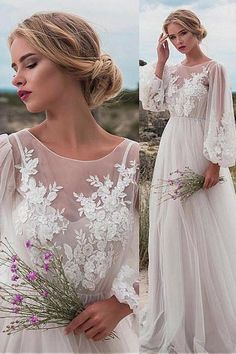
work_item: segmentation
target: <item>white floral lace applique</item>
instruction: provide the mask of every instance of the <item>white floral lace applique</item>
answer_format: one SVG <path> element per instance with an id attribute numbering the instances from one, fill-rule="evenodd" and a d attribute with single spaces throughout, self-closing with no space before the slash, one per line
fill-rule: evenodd
<path id="1" fill-rule="evenodd" d="M 170 99 L 171 97 L 175 95 L 179 88 L 177 82 L 179 78 L 179 75 L 177 75 L 176 76 L 175 71 L 173 67 L 171 71 L 169 68 L 169 73 L 167 73 L 168 81 L 167 97 Z"/>
<path id="2" fill-rule="evenodd" d="M 103 182 L 96 176 L 91 176 L 86 180 L 97 190 L 87 197 L 82 193 L 74 193 L 77 202 L 82 206 L 78 209 L 80 217 L 85 217 L 88 221 L 87 225 L 89 232 L 85 235 L 83 230 L 75 230 L 77 245 L 74 250 L 68 245 L 64 245 L 64 249 L 67 259 L 65 266 L 66 272 L 72 281 L 78 286 L 82 283 L 83 288 L 94 290 L 96 285 L 105 276 L 115 260 L 120 255 L 119 245 L 124 249 L 128 239 L 129 232 L 132 227 L 132 213 L 128 207 L 132 202 L 126 199 L 127 195 L 124 190 L 132 183 L 135 183 L 135 177 L 137 166 L 135 161 L 130 162 L 131 167 L 126 168 L 124 165 L 114 164 L 120 176 L 116 185 L 111 180 L 109 175 L 105 176 Z M 83 277 L 79 276 L 83 273 Z"/>
<path id="3" fill-rule="evenodd" d="M 136 272 L 127 265 L 123 265 L 118 275 L 115 279 L 112 285 L 112 289 L 111 290 L 115 293 L 118 300 L 122 302 L 128 302 L 131 309 L 136 310 L 138 306 L 139 298 L 139 297 L 135 291 L 133 284 L 137 281 L 136 276 Z"/>
<path id="4" fill-rule="evenodd" d="M 55 234 L 63 233 L 67 228 L 69 221 L 64 218 L 63 214 L 65 209 L 59 210 L 51 207 L 51 203 L 56 199 L 58 192 L 64 187 L 57 186 L 55 182 L 46 188 L 41 182 L 37 183 L 33 175 L 37 174 L 38 158 L 32 159 L 33 149 L 29 150 L 25 146 L 24 151 L 24 163 L 20 165 L 16 165 L 15 167 L 20 170 L 22 183 L 20 189 L 24 194 L 24 199 L 20 204 L 17 211 L 18 212 L 18 216 L 16 220 L 16 233 L 21 236 L 24 228 L 24 235 L 29 239 L 38 238 L 40 242 L 46 243 L 47 239 L 51 241 Z"/>
<path id="5" fill-rule="evenodd" d="M 223 165 L 226 165 L 231 162 L 235 155 L 236 147 L 236 143 L 234 139 L 234 132 L 231 127 L 230 119 L 232 115 L 232 112 L 225 112 L 219 122 L 216 121 L 216 119 L 212 119 L 210 122 L 208 131 L 207 136 L 204 142 L 204 147 L 203 151 L 205 156 L 215 163 L 219 163 Z M 212 116 L 215 117 L 217 116 L 217 112 L 212 111 Z"/>
<path id="6" fill-rule="evenodd" d="M 200 73 L 191 73 L 191 78 L 185 78 L 183 84 L 181 85 L 174 84 L 170 81 L 170 85 L 168 88 L 167 96 L 175 99 L 174 106 L 172 99 L 170 103 L 174 108 L 176 116 L 190 116 L 192 111 L 196 106 L 196 99 L 200 99 L 203 96 L 208 93 L 207 86 L 203 83 L 208 76 L 208 71 L 205 65 Z M 177 82 L 178 76 L 173 75 L 173 82 Z M 177 91 L 181 90 L 181 92 Z"/>

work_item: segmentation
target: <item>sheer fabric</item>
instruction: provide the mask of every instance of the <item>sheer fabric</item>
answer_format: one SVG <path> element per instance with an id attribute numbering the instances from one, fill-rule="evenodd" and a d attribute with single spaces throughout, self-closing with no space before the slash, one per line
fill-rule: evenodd
<path id="1" fill-rule="evenodd" d="M 83 334 L 79 336 L 72 334 L 63 336 L 63 329 L 57 329 L 29 331 L 25 330 L 9 336 L 1 332 L 0 352 L 9 353 L 105 353 L 133 353 L 138 351 L 138 342 L 134 327 L 138 303 L 138 297 L 133 286 L 138 277 L 138 253 L 137 212 L 135 208 L 137 196 L 138 162 L 138 143 L 125 138 L 109 155 L 94 161 L 81 161 L 60 156 L 50 150 L 31 134 L 26 128 L 17 133 L 9 135 L 0 135 L 0 225 L 1 239 L 6 238 L 28 264 L 34 267 L 38 254 L 25 247 L 25 241 L 38 239 L 49 248 L 51 243 L 63 254 L 64 272 L 77 289 L 79 297 L 85 305 L 115 295 L 120 302 L 128 304 L 134 312 L 122 320 L 115 330 L 119 338 L 106 341 L 95 342 L 86 338 Z M 0 273 L 1 281 L 10 283 L 10 273 Z M 0 329 L 4 329 L 10 320 L 0 319 Z"/>
<path id="2" fill-rule="evenodd" d="M 155 165 L 150 196 L 149 263 L 149 294 L 148 301 L 141 323 L 141 351 L 156 353 L 234 353 L 236 349 L 236 222 L 235 216 L 236 208 L 235 194 L 231 176 L 228 167 L 235 165 L 236 151 L 236 135 L 231 93 L 224 66 L 212 60 L 206 63 L 190 67 L 179 64 L 165 68 L 162 81 L 154 75 L 154 65 L 148 64 L 141 72 L 140 95 L 144 109 L 155 111 L 170 110 L 170 117 L 162 136 Z M 183 203 L 178 200 L 170 200 L 160 205 L 158 200 L 161 196 L 161 191 L 154 189 L 158 179 L 167 179 L 170 172 L 183 169 L 187 166 L 199 174 L 204 174 L 210 161 L 220 164 L 220 174 L 226 181 L 207 190 L 200 190 Z"/>

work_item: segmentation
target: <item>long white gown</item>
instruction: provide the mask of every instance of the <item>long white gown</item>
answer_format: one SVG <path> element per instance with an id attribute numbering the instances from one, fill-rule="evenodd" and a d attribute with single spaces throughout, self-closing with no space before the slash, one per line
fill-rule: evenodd
<path id="1" fill-rule="evenodd" d="M 16 251 L 29 265 L 34 266 L 34 254 L 25 247 L 25 241 L 38 239 L 47 246 L 48 240 L 61 247 L 66 275 L 75 286 L 79 296 L 85 305 L 115 295 L 120 302 L 129 304 L 134 313 L 124 318 L 115 329 L 118 338 L 94 342 L 92 339 L 87 339 L 84 334 L 76 335 L 72 332 L 66 337 L 63 333 L 63 328 L 30 331 L 25 330 L 9 335 L 0 333 L 0 353 L 138 353 L 138 337 L 135 328 L 135 322 L 138 304 L 138 298 L 133 285 L 138 279 L 138 243 L 137 212 L 135 206 L 137 195 L 138 161 L 138 143 L 128 139 L 123 140 L 111 153 L 97 160 L 83 161 L 63 157 L 50 150 L 26 129 L 10 135 L 4 134 L 0 135 L 0 232 L 2 239 L 6 237 Z M 0 271 L 0 280 L 11 284 L 10 269 L 7 273 Z M 4 329 L 10 320 L 0 318 L 0 332 Z"/>
<path id="2" fill-rule="evenodd" d="M 147 306 L 143 316 L 140 338 L 142 352 L 161 353 L 171 352 L 178 353 L 236 353 L 236 199 L 231 176 L 228 167 L 235 165 L 236 149 L 236 137 L 232 98 L 224 66 L 213 60 L 204 63 L 190 67 L 181 64 L 166 66 L 162 80 L 153 75 L 155 65 L 149 64 L 141 70 L 140 96 L 144 109 L 155 111 L 170 110 L 170 117 L 162 135 L 154 170 L 150 199 L 149 269 L 149 293 Z M 170 200 L 158 206 L 161 193 L 154 189 L 158 179 L 167 179 L 171 171 L 182 170 L 187 166 L 199 174 L 204 174 L 210 161 L 220 164 L 220 175 L 225 177 L 226 181 L 207 190 L 200 190 L 183 203 L 178 200 Z"/>

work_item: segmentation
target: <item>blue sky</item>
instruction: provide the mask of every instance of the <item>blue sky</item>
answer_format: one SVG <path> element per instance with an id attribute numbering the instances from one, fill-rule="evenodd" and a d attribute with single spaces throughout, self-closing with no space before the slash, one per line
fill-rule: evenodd
<path id="1" fill-rule="evenodd" d="M 7 44 L 7 36 L 16 25 L 27 17 L 38 11 L 62 11 L 71 12 L 79 15 L 88 21 L 97 31 L 101 39 L 103 50 L 111 55 L 122 71 L 124 79 L 124 87 L 132 89 L 137 88 L 138 78 L 138 30 L 139 4 L 138 0 L 69 0 L 64 1 L 60 0 L 42 0 L 38 1 L 32 0 L 0 0 L 0 89 L 7 88 L 13 88 L 11 81 L 13 71 L 10 66 L 11 60 Z"/>
<path id="2" fill-rule="evenodd" d="M 207 37 L 202 41 L 201 48 L 205 54 L 223 64 L 226 68 L 229 78 L 232 90 L 236 91 L 236 14 L 236 0 L 199 0 L 195 1 L 167 0 L 140 0 L 140 27 L 139 31 L 140 35 L 139 58 L 148 61 L 156 61 L 156 46 L 157 40 L 162 30 L 163 21 L 167 17 L 169 13 L 180 8 L 184 8 L 192 10 L 197 14 L 208 33 Z M 169 62 L 176 63 L 183 60 L 184 55 L 180 53 L 170 44 L 170 55 Z"/>

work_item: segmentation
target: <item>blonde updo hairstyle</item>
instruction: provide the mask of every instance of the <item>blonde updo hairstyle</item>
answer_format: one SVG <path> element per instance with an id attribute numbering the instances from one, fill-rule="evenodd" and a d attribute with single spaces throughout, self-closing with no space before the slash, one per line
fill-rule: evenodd
<path id="1" fill-rule="evenodd" d="M 173 12 L 168 16 L 164 22 L 163 27 L 164 30 L 167 35 L 168 33 L 168 26 L 172 23 L 176 23 L 182 26 L 196 36 L 201 43 L 202 39 L 206 37 L 207 33 L 205 29 L 202 25 L 199 19 L 193 12 L 189 10 L 180 9 Z"/>
<path id="2" fill-rule="evenodd" d="M 71 74 L 80 80 L 84 96 L 89 107 L 93 108 L 114 97 L 119 93 L 122 87 L 122 77 L 120 71 L 108 54 L 101 53 L 100 44 L 97 34 L 87 22 L 78 16 L 62 12 L 41 12 L 33 15 L 22 22 L 17 27 L 9 36 L 8 41 L 10 47 L 16 36 L 23 37 L 38 51 L 53 62 L 60 68 Z"/>

